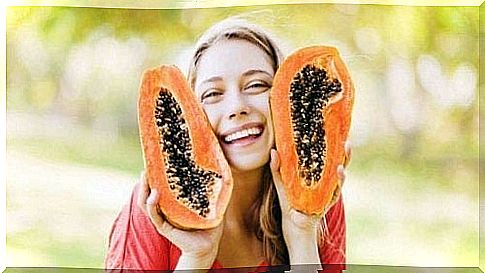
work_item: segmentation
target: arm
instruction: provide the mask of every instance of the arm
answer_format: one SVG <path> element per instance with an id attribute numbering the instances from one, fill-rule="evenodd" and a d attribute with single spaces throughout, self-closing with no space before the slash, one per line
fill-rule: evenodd
<path id="1" fill-rule="evenodd" d="M 223 227 L 222 223 L 215 228 L 206 230 L 195 230 L 189 231 L 176 228 L 163 218 L 159 213 L 158 203 L 159 197 L 158 193 L 156 189 L 149 189 L 148 182 L 142 172 L 141 184 L 137 200 L 137 205 L 148 217 L 153 227 L 159 234 L 167 239 L 180 250 L 180 257 L 176 263 L 175 270 L 200 269 L 208 269 L 212 267 L 217 255 L 219 242 L 222 234 Z M 207 270 L 200 270 L 204 272 Z"/>
<path id="2" fill-rule="evenodd" d="M 340 172 L 340 185 L 337 192 L 337 197 L 334 204 L 325 215 L 325 219 L 322 219 L 321 225 L 326 226 L 326 230 L 324 227 L 324 235 L 322 239 L 319 243 L 319 249 L 320 259 L 322 263 L 328 265 L 329 270 L 324 270 L 324 272 L 334 272 L 336 273 L 341 272 L 346 269 L 345 265 L 346 261 L 346 224 L 344 206 L 341 191 L 345 178 L 345 172 Z M 348 140 L 345 144 L 345 155 L 343 165 L 344 169 L 348 166 L 351 156 L 351 145 Z"/>
<path id="3" fill-rule="evenodd" d="M 129 202 L 124 206 L 114 222 L 110 232 L 108 249 L 105 261 L 105 267 L 109 269 L 121 268 L 128 269 L 152 270 L 159 269 L 170 269 L 170 258 L 179 258 L 177 257 L 170 257 L 170 249 L 173 247 L 167 239 L 159 234 L 153 226 L 149 219 L 137 205 L 137 198 L 140 184 L 136 184 L 133 191 Z"/>
<path id="4" fill-rule="evenodd" d="M 155 206 L 152 199 L 152 204 L 145 204 L 151 211 L 147 211 L 141 208 L 140 203 L 147 203 L 147 198 L 143 193 L 143 184 L 138 182 L 135 186 L 129 203 L 125 205 L 114 222 L 110 233 L 108 251 L 105 260 L 105 269 L 112 269 L 162 270 L 172 270 L 200 268 L 210 268 L 216 256 L 201 254 L 186 251 L 185 253 L 179 248 L 171 242 L 165 236 L 161 235 L 157 229 L 162 229 L 173 228 L 171 234 L 177 234 L 182 231 L 177 230 L 167 223 L 161 222 L 161 218 L 157 215 L 154 215 Z M 189 242 L 193 238 L 188 238 L 187 242 L 197 248 L 197 244 L 193 241 Z M 154 218 L 152 223 L 151 217 Z"/>
<path id="5" fill-rule="evenodd" d="M 347 166 L 350 159 L 350 144 L 347 142 L 345 146 L 345 155 L 343 165 L 338 166 L 337 171 L 339 179 L 338 187 L 330 204 L 329 209 L 324 216 L 310 216 L 299 212 L 291 208 L 287 199 L 279 170 L 280 163 L 278 154 L 276 150 L 271 150 L 271 160 L 270 165 L 282 212 L 282 225 L 283 233 L 289 254 L 290 262 L 292 265 L 303 264 L 335 264 L 332 266 L 326 266 L 324 272 L 340 272 L 345 267 L 340 265 L 345 263 L 345 218 L 341 193 L 341 188 L 345 179 L 345 166 Z M 318 230 L 322 224 L 327 224 L 322 241 L 318 243 L 317 239 Z"/>

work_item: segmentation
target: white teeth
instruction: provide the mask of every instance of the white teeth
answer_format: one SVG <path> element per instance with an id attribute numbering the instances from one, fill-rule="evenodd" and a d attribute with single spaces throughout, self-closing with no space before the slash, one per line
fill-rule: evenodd
<path id="1" fill-rule="evenodd" d="M 257 127 L 255 127 L 253 128 L 245 129 L 231 134 L 225 137 L 224 140 L 227 142 L 246 137 L 252 135 L 256 135 L 260 133 L 261 133 L 261 129 Z"/>

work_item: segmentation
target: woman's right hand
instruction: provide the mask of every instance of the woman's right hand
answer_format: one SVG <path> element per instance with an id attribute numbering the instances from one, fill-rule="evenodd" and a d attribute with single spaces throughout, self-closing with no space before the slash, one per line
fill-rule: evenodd
<path id="1" fill-rule="evenodd" d="M 176 269 L 188 269 L 203 268 L 207 269 L 211 268 L 214 261 L 217 255 L 219 243 L 222 234 L 223 226 L 222 222 L 218 227 L 207 230 L 203 230 L 187 231 L 176 228 L 163 218 L 158 212 L 158 193 L 156 189 L 150 189 L 144 172 L 142 172 L 140 184 L 140 188 L 138 198 L 138 205 L 149 217 L 158 232 L 178 247 L 182 252 Z"/>

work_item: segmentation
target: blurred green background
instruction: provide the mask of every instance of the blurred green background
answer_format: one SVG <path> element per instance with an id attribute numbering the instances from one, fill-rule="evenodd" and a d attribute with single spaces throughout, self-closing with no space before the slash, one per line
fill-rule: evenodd
<path id="1" fill-rule="evenodd" d="M 199 9 L 146 10 L 62 7 L 7 7 L 7 267 L 24 266 L 102 267 L 111 223 L 129 196 L 143 165 L 138 135 L 136 104 L 142 70 L 164 63 L 178 64 L 185 72 L 192 47 L 198 36 L 212 24 L 228 16 L 244 13 L 246 17 L 277 34 L 288 53 L 295 48 L 315 44 L 336 45 L 349 68 L 356 88 L 356 98 L 350 138 L 353 144 L 353 155 L 344 189 L 347 224 L 347 263 L 426 266 L 477 266 L 479 242 L 478 149 L 478 58 L 479 18 L 478 7 L 419 7 L 368 5 L 309 4 Z"/>

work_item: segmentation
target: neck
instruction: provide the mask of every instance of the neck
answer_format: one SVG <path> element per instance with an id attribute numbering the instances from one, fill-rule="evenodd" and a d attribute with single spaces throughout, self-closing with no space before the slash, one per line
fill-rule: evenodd
<path id="1" fill-rule="evenodd" d="M 236 170 L 232 170 L 232 174 L 234 183 L 232 196 L 225 214 L 223 231 L 217 259 L 222 262 L 225 266 L 243 266 L 253 265 L 255 266 L 264 258 L 262 242 L 258 240 L 254 231 L 254 227 L 247 221 L 253 212 L 251 209 L 257 198 L 262 185 L 262 180 L 264 168 L 247 172 L 240 172 Z"/>
<path id="2" fill-rule="evenodd" d="M 234 185 L 231 200 L 228 206 L 225 217 L 225 224 L 232 226 L 237 225 L 241 227 L 245 224 L 245 220 L 249 212 L 252 213 L 251 208 L 256 201 L 262 185 L 263 168 L 259 169 L 253 170 L 247 172 L 243 172 L 235 170 L 232 171 Z"/>

